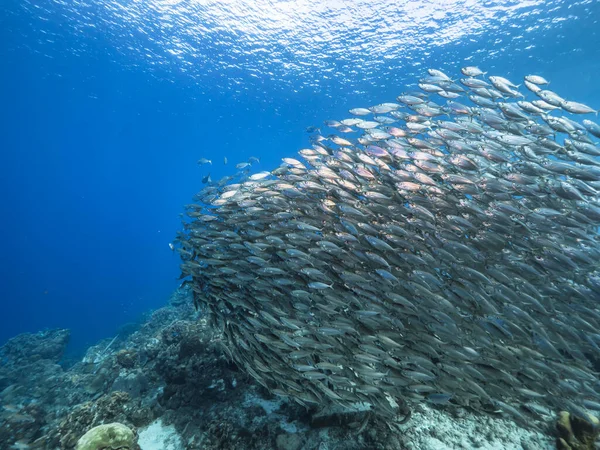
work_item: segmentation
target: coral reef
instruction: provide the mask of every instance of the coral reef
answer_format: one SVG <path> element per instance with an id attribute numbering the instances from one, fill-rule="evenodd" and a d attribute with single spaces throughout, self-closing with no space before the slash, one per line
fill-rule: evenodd
<path id="1" fill-rule="evenodd" d="M 73 394 L 70 390 L 70 384 L 65 378 L 65 372 L 59 363 L 69 340 L 70 332 L 66 330 L 50 330 L 33 334 L 29 333 L 21 334 L 11 339 L 0 348 L 0 358 L 2 362 L 0 368 L 0 444 L 21 441 L 33 442 L 43 436 L 43 428 L 52 417 L 54 408 L 47 406 L 60 404 L 65 398 L 73 398 Z M 9 448 L 8 445 L 0 445 L 0 448 Z"/>
<path id="2" fill-rule="evenodd" d="M 44 331 L 34 334 L 26 333 L 18 335 L 11 339 L 0 349 L 0 353 L 14 364 L 21 365 L 25 363 L 30 364 L 39 360 L 49 360 L 57 363 L 61 358 L 69 341 L 70 330 L 61 329 Z"/>
<path id="3" fill-rule="evenodd" d="M 77 450 L 103 450 L 107 449 L 116 450 L 135 450 L 139 448 L 136 443 L 137 439 L 131 429 L 124 425 L 119 423 L 111 423 L 94 427 L 86 433 L 79 439 L 75 448 Z"/>
<path id="4" fill-rule="evenodd" d="M 78 405 L 64 417 L 48 438 L 48 442 L 62 449 L 71 449 L 75 447 L 80 437 L 89 429 L 110 422 L 118 422 L 132 429 L 148 424 L 153 418 L 151 410 L 143 405 L 138 401 L 133 400 L 126 392 L 114 392 L 103 396 L 95 401 L 91 401 Z"/>
<path id="5" fill-rule="evenodd" d="M 459 406 L 437 410 L 435 406 L 417 405 L 411 420 L 403 424 L 404 415 L 390 421 L 370 416 L 358 407 L 354 412 L 335 407 L 307 409 L 288 399 L 271 394 L 231 362 L 223 350 L 222 337 L 207 322 L 201 312 L 194 312 L 190 289 L 181 288 L 174 295 L 171 304 L 152 313 L 132 333 L 105 340 L 89 348 L 82 360 L 66 369 L 57 363 L 65 345 L 65 332 L 46 332 L 47 344 L 37 335 L 21 336 L 2 349 L 5 363 L 0 368 L 0 380 L 5 380 L 0 392 L 0 449 L 31 448 L 53 450 L 73 450 L 82 436 L 95 427 L 118 422 L 132 431 L 142 450 L 276 449 L 281 450 L 350 450 L 411 448 L 420 450 L 454 448 L 550 449 L 554 437 L 520 427 L 508 420 L 482 415 Z M 20 378 L 14 374 L 24 367 L 36 369 L 21 372 Z M 19 350 L 14 344 L 21 340 L 26 350 Z"/>
<path id="6" fill-rule="evenodd" d="M 129 369 L 134 368 L 137 362 L 137 352 L 133 350 L 121 350 L 116 353 L 116 359 L 119 365 L 124 368 Z"/>
<path id="7" fill-rule="evenodd" d="M 557 441 L 557 450 L 594 450 L 596 441 L 600 434 L 600 420 L 593 416 L 587 414 L 587 418 L 572 414 L 566 411 L 560 411 L 556 425 L 558 434 Z"/>

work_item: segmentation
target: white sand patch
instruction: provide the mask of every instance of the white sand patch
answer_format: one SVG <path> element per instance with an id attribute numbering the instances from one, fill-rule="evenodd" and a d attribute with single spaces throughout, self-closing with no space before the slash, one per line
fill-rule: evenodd
<path id="1" fill-rule="evenodd" d="M 510 420 L 477 415 L 465 411 L 463 418 L 451 417 L 447 411 L 441 411 L 430 408 L 423 404 L 419 404 L 415 409 L 408 423 L 400 426 L 403 433 L 403 440 L 408 450 L 445 450 L 470 449 L 487 450 L 555 450 L 554 439 L 539 432 L 524 429 Z"/>
<path id="2" fill-rule="evenodd" d="M 138 443 L 141 449 L 142 450 L 185 450 L 182 440 L 173 425 L 164 426 L 160 418 L 159 418 L 146 427 L 139 430 L 139 438 Z"/>
<path id="3" fill-rule="evenodd" d="M 255 406 L 253 405 L 259 406 L 263 408 L 267 415 L 271 415 L 272 413 L 280 408 L 283 402 L 281 398 L 276 397 L 275 399 L 271 400 L 267 400 L 259 396 L 254 393 L 249 393 L 251 394 L 246 395 L 243 405 L 245 407 Z"/>
<path id="4" fill-rule="evenodd" d="M 297 433 L 307 428 L 304 426 L 299 426 L 294 422 L 288 422 L 288 417 L 277 412 L 285 401 L 282 398 L 276 397 L 272 400 L 267 400 L 254 393 L 246 394 L 243 404 L 244 407 L 259 406 L 266 412 L 267 416 L 264 420 L 269 421 L 278 421 L 281 428 L 288 433 Z"/>

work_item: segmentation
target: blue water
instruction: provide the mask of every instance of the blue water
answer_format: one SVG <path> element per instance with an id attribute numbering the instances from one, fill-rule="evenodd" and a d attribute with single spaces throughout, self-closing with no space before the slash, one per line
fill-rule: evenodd
<path id="1" fill-rule="evenodd" d="M 391 101 L 431 66 L 458 77 L 460 66 L 477 65 L 491 73 L 517 80 L 530 73 L 543 75 L 561 96 L 600 108 L 600 1 L 488 1 L 464 0 L 431 1 L 345 0 L 252 1 L 159 0 L 84 1 L 4 0 L 0 6 L 0 135 L 0 250 L 0 344 L 17 333 L 61 326 L 72 329 L 72 351 L 80 351 L 98 339 L 114 335 L 121 326 L 166 303 L 170 293 L 178 284 L 178 257 L 167 247 L 180 227 L 179 214 L 201 186 L 200 179 L 210 171 L 213 179 L 234 172 L 233 166 L 253 155 L 262 158 L 257 170 L 268 170 L 309 143 L 305 128 L 328 119 L 344 119 L 347 109 Z M 213 165 L 200 168 L 195 163 L 202 156 L 213 160 Z"/>

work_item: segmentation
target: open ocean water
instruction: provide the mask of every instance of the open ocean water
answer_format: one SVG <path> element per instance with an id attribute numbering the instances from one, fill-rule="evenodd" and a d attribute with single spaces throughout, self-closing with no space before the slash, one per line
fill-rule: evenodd
<path id="1" fill-rule="evenodd" d="M 532 72 L 546 77 L 566 97 L 597 106 L 600 102 L 600 2 L 596 1 L 307 1 L 212 2 L 208 1 L 4 1 L 0 6 L 1 97 L 0 178 L 3 193 L 1 231 L 2 244 L 0 342 L 20 332 L 55 327 L 72 329 L 72 347 L 79 350 L 161 304 L 177 284 L 179 259 L 167 247 L 180 227 L 179 213 L 199 187 L 208 170 L 195 165 L 200 156 L 215 160 L 210 170 L 213 180 L 233 172 L 233 165 L 255 155 L 261 159 L 259 170 L 271 169 L 308 143 L 305 127 L 320 126 L 325 119 L 344 117 L 348 109 L 391 100 L 432 67 L 455 74 L 462 65 L 475 65 L 517 80 Z M 230 165 L 221 164 L 225 155 Z"/>
<path id="2" fill-rule="evenodd" d="M 69 353 L 79 355 L 100 339 L 115 336 L 121 328 L 164 304 L 179 284 L 180 256 L 168 247 L 181 227 L 180 215 L 209 173 L 213 181 L 235 172 L 235 164 L 259 157 L 252 171 L 271 170 L 309 144 L 308 126 L 322 127 L 325 120 L 348 117 L 347 110 L 392 101 L 435 67 L 459 79 L 461 67 L 470 66 L 520 82 L 526 74 L 542 75 L 562 97 L 600 108 L 600 1 L 363 0 L 240 1 L 170 0 L 75 1 L 65 0 L 4 0 L 0 6 L 0 182 L 2 197 L 0 205 L 0 300 L 0 345 L 16 334 L 63 327 L 72 331 Z M 211 159 L 213 164 L 198 166 L 199 158 Z"/>

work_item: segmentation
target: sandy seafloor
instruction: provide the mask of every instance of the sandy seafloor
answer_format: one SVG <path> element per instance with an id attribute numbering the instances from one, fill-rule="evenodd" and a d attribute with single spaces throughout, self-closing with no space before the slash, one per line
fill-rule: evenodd
<path id="1" fill-rule="evenodd" d="M 79 437 L 94 426 L 104 423 L 121 422 L 136 431 L 140 450 L 251 449 L 329 450 L 338 449 L 392 449 L 435 450 L 456 449 L 539 450 L 555 448 L 552 417 L 547 423 L 519 424 L 501 416 L 481 415 L 457 406 L 441 407 L 419 403 L 411 404 L 412 416 L 406 424 L 392 423 L 375 418 L 366 421 L 367 413 L 334 411 L 334 407 L 310 411 L 292 401 L 272 395 L 228 360 L 223 352 L 219 336 L 193 308 L 188 291 L 179 289 L 172 296 L 168 305 L 151 313 L 140 323 L 123 327 L 115 339 L 107 339 L 90 348 L 83 359 L 65 361 L 63 356 L 69 337 L 69 330 L 47 330 L 39 333 L 19 335 L 0 348 L 2 363 L 0 369 L 0 449 L 22 448 L 73 449 Z"/>

